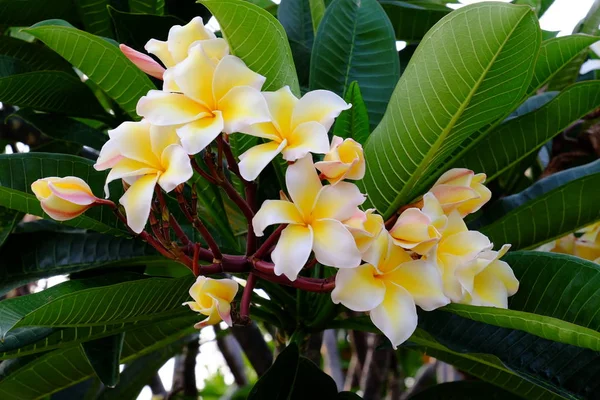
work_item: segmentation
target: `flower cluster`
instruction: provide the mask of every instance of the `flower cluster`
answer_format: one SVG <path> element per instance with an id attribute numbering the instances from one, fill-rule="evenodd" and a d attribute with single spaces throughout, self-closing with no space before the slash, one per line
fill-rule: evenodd
<path id="1" fill-rule="evenodd" d="M 574 234 L 572 233 L 548 243 L 537 249 L 540 251 L 546 251 L 573 255 L 600 264 L 600 222 L 597 222 L 582 229 Z"/>
<path id="2" fill-rule="evenodd" d="M 337 115 L 352 106 L 331 91 L 313 90 L 298 99 L 287 86 L 273 92 L 262 92 L 266 78 L 249 69 L 241 59 L 231 54 L 228 43 L 205 28 L 200 18 L 194 18 L 188 25 L 171 27 L 167 41 L 150 40 L 145 48 L 163 63 L 121 44 L 122 52 L 143 71 L 164 81 L 162 90 L 151 90 L 136 104 L 140 122 L 126 122 L 111 131 L 94 168 L 109 171 L 104 192 L 108 198 L 110 181 L 121 180 L 126 191 L 119 201 L 126 216 L 110 201 L 96 198 L 86 183 L 75 177 L 41 179 L 31 186 L 46 212 L 58 221 L 76 217 L 93 205 L 110 204 L 129 226 L 163 254 L 186 263 L 199 277 L 189 293 L 194 300 L 185 304 L 207 317 L 198 327 L 223 320 L 232 325 L 231 304 L 239 288 L 232 279 L 214 279 L 202 276 L 214 272 L 250 272 L 242 300 L 242 314 L 246 313 L 255 277 L 313 288 L 300 271 L 316 263 L 339 269 L 334 286 L 318 286 L 332 291 L 332 300 L 356 311 L 369 312 L 373 323 L 397 346 L 411 335 L 417 324 L 416 304 L 427 311 L 455 302 L 506 308 L 507 297 L 515 293 L 519 285 L 508 265 L 500 259 L 509 246 L 495 252 L 487 236 L 467 228 L 462 218 L 478 210 L 492 196 L 484 184 L 485 175 L 460 168 L 446 172 L 420 201 L 405 207 L 389 222 L 372 210 L 360 209 L 366 198 L 352 181 L 364 178 L 366 164 L 360 143 L 334 136 L 330 143 L 328 133 Z M 185 202 L 182 186 L 195 172 L 215 184 L 219 184 L 244 213 L 250 225 L 246 257 L 224 255 L 196 215 L 195 206 Z M 287 193 L 282 192 L 279 200 L 266 200 L 256 213 L 217 170 L 223 165 L 210 158 L 215 141 L 221 157 L 231 134 L 256 136 L 263 141 L 239 156 L 239 164 L 232 153 L 225 154 L 229 167 L 249 186 L 279 153 L 289 164 L 285 177 Z M 167 231 L 153 223 L 157 206 L 166 207 L 161 193 L 175 191 L 184 214 L 202 234 L 210 250 L 192 243 L 166 211 Z M 251 238 L 262 237 L 270 225 L 280 225 L 259 248 L 252 250 Z M 168 225 L 170 221 L 182 247 L 173 247 Z M 209 174 L 193 158 L 202 151 Z M 213 263 L 213 269 L 198 266 L 198 259 Z M 149 219 L 155 236 L 144 231 Z M 313 163 L 313 154 L 323 154 L 320 161 Z"/>

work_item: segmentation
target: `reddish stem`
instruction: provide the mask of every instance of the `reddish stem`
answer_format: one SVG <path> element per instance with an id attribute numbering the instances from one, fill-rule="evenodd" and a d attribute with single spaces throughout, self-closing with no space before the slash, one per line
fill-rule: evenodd
<path id="1" fill-rule="evenodd" d="M 183 230 L 180 225 L 175 218 L 171 215 L 169 215 L 169 219 L 170 225 L 173 229 L 176 235 L 182 244 L 182 245 L 186 247 L 186 248 L 192 245 L 193 245 L 192 241 L 190 240 Z"/>
<path id="2" fill-rule="evenodd" d="M 253 273 L 249 273 L 242 296 L 240 310 L 240 316 L 243 323 L 249 321 L 249 317 L 250 303 L 251 297 L 254 287 L 256 283 L 256 277 Z"/>
<path id="3" fill-rule="evenodd" d="M 312 292 L 331 292 L 335 287 L 335 276 L 323 279 L 318 279 L 299 276 L 293 282 L 284 276 L 278 276 L 274 274 L 273 264 L 263 261 L 254 261 L 254 269 L 253 273 L 263 279 L 276 283 L 293 287 L 302 290 Z"/>
<path id="4" fill-rule="evenodd" d="M 278 239 L 280 237 L 281 233 L 285 228 L 288 224 L 282 224 L 271 234 L 259 248 L 251 258 L 258 259 L 262 259 L 268 252 Z"/>
<path id="5" fill-rule="evenodd" d="M 192 267 L 192 271 L 195 277 L 199 277 L 199 266 L 198 262 L 200 245 L 196 242 L 194 245 L 194 251 Z"/>
<path id="6" fill-rule="evenodd" d="M 205 179 L 210 183 L 215 184 L 217 184 L 217 182 L 212 176 L 202 169 L 193 156 L 191 156 L 191 164 L 193 168 L 199 175 Z"/>

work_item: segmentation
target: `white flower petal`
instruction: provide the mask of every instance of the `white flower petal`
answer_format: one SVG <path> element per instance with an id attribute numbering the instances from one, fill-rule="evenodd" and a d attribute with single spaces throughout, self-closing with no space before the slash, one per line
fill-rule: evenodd
<path id="1" fill-rule="evenodd" d="M 330 130 L 335 118 L 344 110 L 348 109 L 352 106 L 346 103 L 343 99 L 336 94 L 326 90 L 315 90 L 307 93 L 300 99 L 296 105 L 292 115 L 292 121 L 291 126 L 295 127 L 303 123 L 311 121 L 317 122 L 324 126 L 325 130 Z"/>
<path id="2" fill-rule="evenodd" d="M 313 163 L 311 154 L 307 156 L 296 161 L 293 165 L 289 166 L 286 172 L 286 186 L 292 200 L 305 216 L 310 216 L 322 185 Z"/>
<path id="3" fill-rule="evenodd" d="M 383 302 L 377 307 L 370 312 L 371 319 L 374 324 L 391 342 L 394 349 L 408 339 L 414 332 L 417 326 L 417 318 L 416 307 L 412 297 L 405 289 L 394 284 L 386 284 L 386 292 Z"/>
<path id="4" fill-rule="evenodd" d="M 294 161 L 307 155 L 308 153 L 323 154 L 327 153 L 329 149 L 329 141 L 326 129 L 319 123 L 310 121 L 298 125 L 291 134 L 286 137 L 288 140 L 288 145 L 283 152 L 284 158 L 288 161 Z"/>
<path id="5" fill-rule="evenodd" d="M 256 235 L 260 237 L 264 235 L 264 230 L 269 226 L 275 224 L 293 224 L 302 223 L 302 217 L 293 203 L 283 200 L 266 200 L 254 217 L 252 221 L 254 231 Z"/>
<path id="6" fill-rule="evenodd" d="M 361 255 L 357 247 L 352 235 L 344 225 L 339 221 L 331 219 L 320 219 L 312 222 L 314 237 L 313 249 L 315 253 L 315 258 L 321 263 L 325 265 L 340 268 L 355 268 L 361 263 Z"/>
<path id="7" fill-rule="evenodd" d="M 214 111 L 212 115 L 204 117 L 182 126 L 176 130 L 177 134 L 181 140 L 182 146 L 188 154 L 194 155 L 201 151 L 220 135 L 224 128 L 224 124 L 222 114 L 220 111 Z"/>
<path id="8" fill-rule="evenodd" d="M 262 171 L 280 152 L 286 146 L 287 142 L 285 140 L 280 143 L 274 141 L 258 145 L 251 148 L 239 156 L 240 161 L 239 164 L 239 169 L 240 173 L 245 180 L 251 181 L 257 178 Z"/>
<path id="9" fill-rule="evenodd" d="M 337 304 L 341 303 L 346 307 L 354 311 L 361 312 L 370 311 L 379 305 L 383 301 L 385 294 L 385 284 L 374 276 L 377 272 L 373 266 L 369 264 L 364 264 L 358 267 L 349 269 L 341 269 L 337 272 L 335 289 L 331 292 L 332 301 Z"/>
<path id="10" fill-rule="evenodd" d="M 274 271 L 277 276 L 283 274 L 289 279 L 293 281 L 306 263 L 311 253 L 313 242 L 313 233 L 310 226 L 292 225 L 288 225 L 282 232 L 278 242 L 271 256 L 274 263 Z"/>
<path id="11" fill-rule="evenodd" d="M 189 180 L 193 175 L 193 171 L 190 159 L 186 152 L 180 145 L 174 144 L 165 149 L 162 155 L 162 163 L 164 171 L 160 176 L 158 182 L 161 187 L 167 192 L 172 191 L 177 186 Z"/>
<path id="12" fill-rule="evenodd" d="M 229 134 L 246 130 L 250 125 L 270 121 L 270 116 L 266 102 L 259 90 L 249 86 L 236 86 L 227 92 L 218 102 L 218 109 L 223 113 L 224 127 L 223 131 Z"/>
<path id="13" fill-rule="evenodd" d="M 195 17 L 187 24 L 183 26 L 177 25 L 173 26 L 169 31 L 167 42 L 169 52 L 172 54 L 173 59 L 176 63 L 180 62 L 186 58 L 188 54 L 188 50 L 191 45 L 197 41 L 204 40 L 215 39 L 216 37 L 212 32 L 205 28 L 201 17 Z"/>
<path id="14" fill-rule="evenodd" d="M 357 186 L 348 182 L 341 182 L 336 185 L 328 185 L 323 187 L 319 193 L 318 198 L 314 206 L 313 213 L 313 218 L 318 219 L 328 218 L 340 220 L 345 220 L 352 217 L 356 212 L 359 206 L 365 201 L 366 197 L 362 194 Z"/>
<path id="15" fill-rule="evenodd" d="M 204 51 L 202 46 L 198 45 L 191 48 L 189 52 L 189 56 L 172 68 L 172 73 L 168 74 L 170 79 L 172 78 L 183 94 L 188 97 L 201 104 L 208 109 L 214 109 L 216 102 L 213 96 L 212 80 L 216 64 Z"/>
<path id="16" fill-rule="evenodd" d="M 150 175 L 146 175 L 138 179 L 125 193 L 118 202 L 123 205 L 126 211 L 127 225 L 136 233 L 143 231 L 148 219 L 150 213 L 152 200 L 156 183 L 158 179 L 157 175 L 154 174 Z"/>
<path id="17" fill-rule="evenodd" d="M 176 93 L 171 93 L 155 90 L 150 90 L 147 95 L 142 97 L 138 102 L 136 110 L 137 114 L 145 118 L 151 123 L 157 125 L 179 125 L 212 115 L 206 107 L 182 94 Z"/>
<path id="18" fill-rule="evenodd" d="M 222 58 L 216 67 L 213 79 L 213 94 L 216 101 L 220 102 L 223 97 L 233 88 L 243 86 L 248 86 L 259 92 L 266 79 L 266 78 L 249 69 L 241 59 L 233 55 L 229 55 Z"/>
<path id="19" fill-rule="evenodd" d="M 286 133 L 291 132 L 291 118 L 294 108 L 298 101 L 295 95 L 290 90 L 289 86 L 284 86 L 284 87 L 274 92 L 262 92 L 267 102 L 272 119 L 274 125 L 279 132 Z"/>

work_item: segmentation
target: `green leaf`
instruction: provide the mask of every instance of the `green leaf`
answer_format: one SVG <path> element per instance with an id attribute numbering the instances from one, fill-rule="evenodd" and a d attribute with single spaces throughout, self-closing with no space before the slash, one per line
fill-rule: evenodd
<path id="1" fill-rule="evenodd" d="M 17 1 L 7 0 L 0 0 L 0 24 L 7 26 L 26 26 L 50 18 L 58 18 L 66 20 L 72 23 L 76 23 L 80 20 L 76 9 L 71 1 L 57 0 L 48 0 L 41 2 L 38 0 L 21 0 Z"/>
<path id="2" fill-rule="evenodd" d="M 224 37 L 228 42 L 232 53 L 242 59 L 249 68 L 267 78 L 263 90 L 276 91 L 287 84 L 296 96 L 300 95 L 298 80 L 291 53 L 284 29 L 274 16 L 260 7 L 241 0 L 203 0 L 199 2 L 208 8 L 219 22 Z"/>
<path id="3" fill-rule="evenodd" d="M 285 30 L 289 40 L 301 45 L 308 50 L 308 55 L 310 58 L 310 53 L 314 40 L 314 35 L 313 24 L 311 15 L 310 0 L 282 0 L 278 9 L 277 18 Z M 292 51 L 295 49 L 292 46 Z"/>
<path id="4" fill-rule="evenodd" d="M 488 181 L 492 180 L 537 150 L 553 137 L 579 119 L 600 106 L 600 81 L 590 81 L 576 84 L 563 91 L 551 101 L 536 111 L 511 120 L 499 126 L 483 139 L 477 146 L 472 148 L 452 164 L 479 172 L 487 173 Z"/>
<path id="5" fill-rule="evenodd" d="M 34 232 L 30 233 L 13 234 L 9 239 L 6 246 L 0 249 L 0 295 L 14 288 L 35 280 L 39 279 L 97 268 L 102 266 L 122 264 L 135 265 L 159 259 L 166 263 L 165 259 L 161 257 L 150 247 L 140 240 L 94 233 L 67 233 L 57 234 L 53 232 Z"/>
<path id="6" fill-rule="evenodd" d="M 309 0 L 311 18 L 312 22 L 313 32 L 316 34 L 319 25 L 324 15 L 326 8 L 324 0 Z"/>
<path id="7" fill-rule="evenodd" d="M 270 399 L 306 399 L 313 398 L 332 399 L 336 398 L 337 390 L 335 383 L 332 378 L 325 373 L 311 361 L 304 357 L 299 356 L 298 348 L 296 344 L 292 343 L 281 352 L 274 363 L 254 386 L 248 397 L 249 400 Z"/>
<path id="8" fill-rule="evenodd" d="M 35 43 L 31 43 L 8 36 L 0 36 L 0 77 L 3 77 L 20 73 L 38 71 L 51 70 L 62 71 L 74 75 L 72 67 L 64 60 L 45 46 Z"/>
<path id="9" fill-rule="evenodd" d="M 4 300 L 0 302 L 0 338 L 4 338 L 24 317 L 35 310 L 45 306 L 51 301 L 66 295 L 92 288 L 107 286 L 117 283 L 137 278 L 139 276 L 132 274 L 115 274 L 113 275 L 100 277 L 93 279 L 75 280 L 71 280 L 37 293 Z"/>
<path id="10" fill-rule="evenodd" d="M 559 186 L 554 185 L 567 174 L 548 181 L 552 176 L 537 183 L 514 199 L 518 205 L 507 214 L 481 229 L 481 232 L 488 236 L 495 244 L 510 243 L 513 250 L 526 249 L 531 249 L 594 222 L 600 218 L 600 210 L 597 206 L 596 195 L 600 181 L 600 172 L 598 172 L 598 161 L 581 167 L 576 173 L 582 175 Z M 522 198 L 528 200 L 521 203 Z"/>
<path id="11" fill-rule="evenodd" d="M 504 122 L 509 120 L 532 112 L 540 108 L 556 97 L 560 92 L 544 92 L 534 96 L 530 97 L 505 119 Z"/>
<path id="12" fill-rule="evenodd" d="M 119 381 L 120 368 L 120 362 L 125 334 L 121 333 L 94 340 L 89 341 L 82 344 L 85 355 L 96 374 L 103 384 L 111 388 L 116 386 Z"/>
<path id="13" fill-rule="evenodd" d="M 30 107 L 34 109 L 79 117 L 97 119 L 104 121 L 112 121 L 112 118 L 104 110 L 90 89 L 75 76 L 61 71 L 37 71 L 8 76 L 0 79 L 0 102 L 20 107 Z"/>
<path id="14" fill-rule="evenodd" d="M 498 327 L 467 319 L 442 311 L 419 313 L 419 326 L 425 330 L 438 342 L 453 351 L 480 358 L 482 353 L 500 360 L 505 367 L 527 380 L 565 398 L 571 399 L 588 398 L 595 395 L 599 383 L 597 377 L 600 366 L 600 353 L 578 347 L 555 342 L 521 331 Z M 546 395 L 536 397 L 542 399 L 553 398 Z"/>
<path id="15" fill-rule="evenodd" d="M 520 282 L 519 292 L 510 299 L 509 309 L 503 309 L 455 304 L 443 308 L 460 316 L 497 326 L 521 330 L 552 341 L 564 343 L 597 351 L 600 350 L 600 316 L 597 312 L 600 306 L 600 265 L 569 255 L 539 252 L 516 252 L 508 254 L 504 259 L 513 269 Z"/>
<path id="16" fill-rule="evenodd" d="M 344 97 L 346 102 L 352 104 L 351 108 L 342 112 L 336 120 L 333 130 L 333 135 L 345 138 L 351 138 L 361 144 L 365 143 L 370 133 L 369 126 L 369 119 L 364 101 L 357 81 L 353 81 L 348 88 Z"/>
<path id="17" fill-rule="evenodd" d="M 26 326 L 51 327 L 85 327 L 132 322 L 156 319 L 176 313 L 181 314 L 187 311 L 181 304 L 189 298 L 188 290 L 195 280 L 190 275 L 176 279 L 155 277 L 113 284 L 108 286 L 80 290 L 57 297 L 43 305 L 34 308 L 16 307 L 12 306 L 8 309 L 13 311 L 9 317 L 3 319 L 0 323 L 1 332 L 6 332 L 13 328 Z"/>
<path id="18" fill-rule="evenodd" d="M 110 400 L 133 399 L 137 398 L 142 389 L 146 386 L 151 379 L 164 364 L 181 350 L 181 346 L 176 344 L 163 347 L 151 353 L 137 359 L 130 364 L 128 364 L 122 373 L 119 384 L 113 389 L 106 389 L 98 396 L 99 400 Z"/>
<path id="19" fill-rule="evenodd" d="M 80 70 L 102 89 L 128 114 L 135 119 L 139 119 L 135 111 L 138 100 L 150 90 L 155 88 L 149 78 L 121 53 L 119 49 L 103 39 L 71 27 L 50 25 L 29 27 L 26 31 L 42 41 L 48 46 Z"/>
<path id="20" fill-rule="evenodd" d="M 396 39 L 409 42 L 421 40 L 430 28 L 434 26 L 437 22 L 452 10 L 441 4 L 437 4 L 427 1 L 413 1 L 409 2 L 392 0 L 379 0 L 380 3 L 387 14 L 394 28 Z"/>
<path id="21" fill-rule="evenodd" d="M 76 176 L 85 180 L 96 195 L 102 196 L 106 173 L 96 171 L 93 167 L 93 162 L 89 160 L 75 156 L 46 153 L 23 153 L 19 154 L 0 155 L 0 205 L 15 210 L 39 216 L 44 216 L 39 202 L 31 190 L 31 184 L 38 179 L 53 176 Z M 89 229 L 120 236 L 126 232 L 123 226 L 110 209 L 106 207 L 96 207 L 89 210 L 83 215 L 72 220 L 64 222 L 64 224 L 84 229 Z"/>
<path id="22" fill-rule="evenodd" d="M 557 74 L 562 68 L 579 56 L 581 52 L 600 39 L 598 37 L 579 34 L 555 38 L 542 42 L 538 58 L 536 62 L 532 80 L 527 91 L 530 95 L 534 94 Z"/>
<path id="23" fill-rule="evenodd" d="M 8 400 L 30 400 L 39 399 L 92 377 L 95 373 L 86 358 L 81 346 L 73 346 L 46 353 L 27 363 L 13 368 L 10 374 L 0 381 L 0 398 Z M 138 329 L 127 333 L 123 346 L 123 354 L 120 363 L 129 363 L 142 356 L 168 345 L 179 346 L 179 350 L 184 341 L 179 341 L 196 330 L 191 326 L 183 329 L 179 326 L 173 326 L 171 321 L 164 321 L 151 326 Z"/>
<path id="24" fill-rule="evenodd" d="M 528 5 L 534 8 L 535 11 L 537 15 L 541 17 L 554 2 L 554 0 L 515 0 L 513 4 L 521 4 Z"/>
<path id="25" fill-rule="evenodd" d="M 107 37 L 113 37 L 112 27 L 107 8 L 110 3 L 110 0 L 75 0 L 75 4 L 77 8 L 86 31 L 95 35 Z"/>
<path id="26" fill-rule="evenodd" d="M 9 118 L 17 117 L 27 123 L 30 124 L 45 135 L 62 142 L 69 142 L 76 143 L 100 150 L 109 138 L 107 134 L 84 123 L 71 118 L 58 116 L 53 114 L 38 113 L 28 109 L 22 109 L 9 116 Z"/>
<path id="27" fill-rule="evenodd" d="M 164 14 L 165 4 L 165 0 L 129 0 L 129 8 L 132 13 L 143 14 L 149 14 L 156 15 L 160 16 Z"/>
<path id="28" fill-rule="evenodd" d="M 423 39 L 397 85 L 382 121 L 372 134 L 365 147 L 365 156 L 368 168 L 362 183 L 367 193 L 369 203 L 387 218 L 402 206 L 422 193 L 426 177 L 435 172 L 453 151 L 474 132 L 512 111 L 521 100 L 530 81 L 540 42 L 540 32 L 536 17 L 530 7 L 496 3 L 486 3 L 467 6 L 453 12 L 438 22 Z"/>
<path id="29" fill-rule="evenodd" d="M 185 21 L 173 16 L 164 16 L 145 14 L 135 14 L 123 12 L 109 6 L 109 13 L 113 21 L 116 33 L 117 39 L 120 43 L 124 43 L 141 52 L 145 52 L 144 46 L 150 39 L 155 38 L 166 40 L 171 27 L 175 25 L 185 25 Z"/>
<path id="30" fill-rule="evenodd" d="M 23 214 L 19 212 L 5 208 L 0 206 L 0 248 L 2 247 L 12 232 L 16 224 L 23 218 Z M 0 273 L 2 272 L 0 269 Z"/>
<path id="31" fill-rule="evenodd" d="M 456 381 L 438 384 L 428 388 L 410 397 L 411 400 L 462 400 L 466 399 L 473 400 L 511 400 L 522 399 L 522 397 L 513 394 L 485 382 L 471 381 Z"/>
<path id="32" fill-rule="evenodd" d="M 371 127 L 376 126 L 383 116 L 389 99 L 399 78 L 399 60 L 395 44 L 393 29 L 385 13 L 376 0 L 335 0 L 328 8 L 322 20 L 314 42 L 310 68 L 310 90 L 323 89 L 332 91 L 341 96 L 345 95 L 351 82 L 358 81 L 369 116 Z"/>

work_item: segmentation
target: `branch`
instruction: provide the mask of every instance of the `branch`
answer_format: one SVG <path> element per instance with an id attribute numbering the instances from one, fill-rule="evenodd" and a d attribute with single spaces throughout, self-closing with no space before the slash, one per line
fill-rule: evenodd
<path id="1" fill-rule="evenodd" d="M 281 233 L 285 228 L 288 224 L 281 224 L 265 241 L 259 248 L 252 257 L 256 259 L 262 259 L 268 252 L 278 239 L 280 237 Z"/>
<path id="2" fill-rule="evenodd" d="M 225 334 L 226 335 L 220 334 L 221 330 L 218 324 L 213 327 L 216 333 L 216 337 L 217 345 L 223 356 L 230 370 L 234 377 L 236 384 L 240 387 L 246 386 L 249 382 L 246 373 L 241 347 L 233 335 Z"/>
<path id="3" fill-rule="evenodd" d="M 240 313 L 241 322 L 246 324 L 249 320 L 249 311 L 251 298 L 252 294 L 256 281 L 256 276 L 251 272 L 248 276 L 244 290 L 242 295 Z"/>
<path id="4" fill-rule="evenodd" d="M 341 362 L 336 335 L 336 331 L 332 329 L 324 330 L 323 337 L 323 355 L 325 367 L 325 371 L 333 378 L 336 384 L 338 391 L 343 391 L 344 379 Z"/>
<path id="5" fill-rule="evenodd" d="M 245 326 L 235 326 L 231 328 L 234 335 L 247 357 L 250 363 L 256 372 L 258 376 L 262 376 L 273 363 L 273 355 L 256 323 L 253 322 Z"/>
<path id="6" fill-rule="evenodd" d="M 296 280 L 292 281 L 284 276 L 278 276 L 274 274 L 274 269 L 273 264 L 259 260 L 253 260 L 254 268 L 254 273 L 259 277 L 266 280 L 310 292 L 331 292 L 335 287 L 335 275 L 331 277 L 323 279 L 307 278 L 309 277 L 298 276 Z"/>

